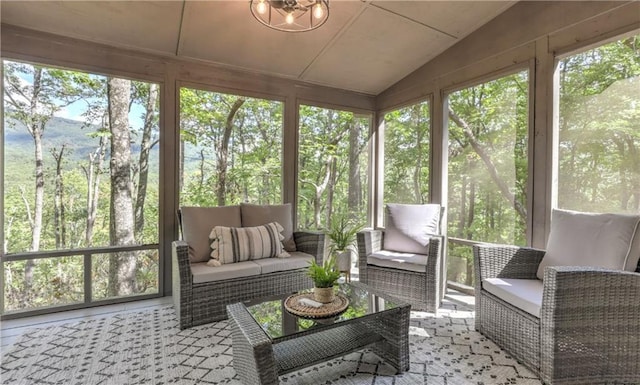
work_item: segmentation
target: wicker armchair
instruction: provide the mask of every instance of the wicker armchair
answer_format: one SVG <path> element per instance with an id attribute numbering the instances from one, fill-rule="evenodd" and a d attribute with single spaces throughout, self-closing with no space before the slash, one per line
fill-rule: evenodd
<path id="1" fill-rule="evenodd" d="M 412 305 L 412 310 L 421 310 L 435 313 L 441 304 L 444 293 L 442 285 L 442 246 L 444 240 L 443 236 L 433 235 L 429 243 L 429 252 L 427 256 L 427 264 L 422 267 L 422 271 L 415 271 L 376 265 L 368 263 L 368 256 L 383 249 L 384 230 L 366 230 L 358 233 L 357 237 L 358 243 L 358 252 L 359 280 L 371 287 L 399 298 Z"/>
<path id="2" fill-rule="evenodd" d="M 442 258 L 444 237 L 439 235 L 440 225 L 444 210 L 440 205 L 434 204 L 419 205 L 387 204 L 385 208 L 386 220 L 385 218 L 386 229 L 381 229 L 361 231 L 357 236 L 359 257 L 358 261 L 360 281 L 376 289 L 392 295 L 411 304 L 413 309 L 436 312 L 440 305 L 444 294 L 444 275 Z"/>
<path id="3" fill-rule="evenodd" d="M 475 328 L 533 371 L 547 384 L 594 384 L 609 383 L 640 384 L 640 261 L 635 272 L 583 266 L 549 266 L 544 269 L 544 278 L 541 284 L 537 277 L 537 270 L 545 254 L 543 250 L 511 246 L 483 244 L 474 247 L 476 306 Z M 542 286 L 542 298 L 539 307 L 539 317 L 488 291 L 486 286 L 487 280 L 496 278 L 538 281 Z"/>

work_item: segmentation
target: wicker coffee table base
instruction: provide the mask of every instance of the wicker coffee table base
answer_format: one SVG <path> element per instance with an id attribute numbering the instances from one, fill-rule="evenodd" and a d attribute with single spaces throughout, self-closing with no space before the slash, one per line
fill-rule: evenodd
<path id="1" fill-rule="evenodd" d="M 400 373 L 409 370 L 409 345 L 408 336 L 410 312 L 410 305 L 379 313 L 372 314 L 353 321 L 327 328 L 313 329 L 296 334 L 287 339 L 271 341 L 241 302 L 226 306 L 232 333 L 234 369 L 244 384 L 279 385 L 278 376 L 370 346 L 376 354 Z"/>

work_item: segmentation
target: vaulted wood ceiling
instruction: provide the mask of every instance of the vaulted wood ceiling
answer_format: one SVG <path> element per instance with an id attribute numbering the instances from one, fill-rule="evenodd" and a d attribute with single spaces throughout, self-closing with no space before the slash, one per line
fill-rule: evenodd
<path id="1" fill-rule="evenodd" d="M 206 1 L 5 1 L 1 2 L 1 19 L 2 23 L 140 51 L 206 62 L 373 95 L 377 95 L 513 5 L 517 1 L 424 1 L 330 0 L 330 19 L 319 30 L 303 33 L 285 33 L 272 30 L 258 23 L 250 14 L 248 0 Z"/>

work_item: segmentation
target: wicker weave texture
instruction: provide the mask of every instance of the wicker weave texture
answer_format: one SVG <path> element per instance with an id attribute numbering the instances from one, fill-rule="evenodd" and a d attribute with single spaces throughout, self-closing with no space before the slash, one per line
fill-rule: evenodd
<path id="1" fill-rule="evenodd" d="M 421 310 L 431 312 L 436 312 L 443 298 L 441 273 L 443 236 L 433 236 L 430 241 L 427 263 L 424 271 L 418 272 L 371 265 L 367 263 L 367 256 L 382 249 L 384 233 L 382 230 L 368 230 L 358 233 L 359 267 L 360 281 L 375 289 L 383 291 L 411 304 L 414 310 Z"/>
<path id="2" fill-rule="evenodd" d="M 279 383 L 278 376 L 370 346 L 378 356 L 397 369 L 399 374 L 409 369 L 409 334 L 410 308 L 408 304 L 392 309 L 367 315 L 357 319 L 321 328 L 313 328 L 272 342 L 256 322 L 242 303 L 235 303 L 226 306 L 232 332 L 234 361 L 234 367 L 244 384 L 274 385 Z"/>
<path id="3" fill-rule="evenodd" d="M 590 267 L 550 267 L 545 270 L 543 297 L 539 319 L 484 291 L 481 284 L 483 279 L 494 277 L 534 279 L 538 265 L 545 252 L 541 250 L 498 245 L 480 245 L 474 247 L 476 278 L 476 328 L 534 371 L 547 384 L 640 384 L 640 274 L 633 272 L 614 271 Z"/>
<path id="4" fill-rule="evenodd" d="M 278 384 L 278 377 L 277 366 L 270 340 L 266 334 L 254 320 L 243 305 L 238 303 L 228 305 L 228 310 L 229 322 L 232 332 L 233 354 L 233 359 L 234 369 L 244 384 Z"/>
<path id="5" fill-rule="evenodd" d="M 227 304 L 273 295 L 291 293 L 312 287 L 313 283 L 307 275 L 307 269 L 305 268 L 226 280 L 194 284 L 192 277 L 188 252 L 189 246 L 185 241 L 174 241 L 173 245 L 173 276 L 174 304 L 179 315 L 181 329 L 225 319 L 227 315 L 225 309 Z M 298 250 L 313 255 L 318 263 L 321 263 L 324 253 L 324 235 L 320 233 L 295 232 L 294 237 Z"/>

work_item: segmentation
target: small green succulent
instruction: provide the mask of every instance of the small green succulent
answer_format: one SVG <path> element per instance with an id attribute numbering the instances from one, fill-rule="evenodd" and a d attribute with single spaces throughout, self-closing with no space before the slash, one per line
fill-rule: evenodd
<path id="1" fill-rule="evenodd" d="M 307 275 L 313 280 L 315 287 L 322 288 L 326 288 L 334 286 L 340 276 L 340 272 L 336 269 L 336 261 L 335 256 L 331 256 L 324 261 L 322 265 L 318 264 L 315 260 L 311 260 Z"/>

